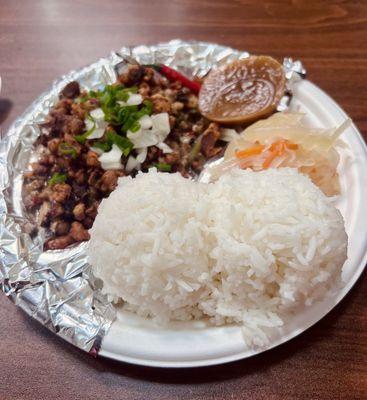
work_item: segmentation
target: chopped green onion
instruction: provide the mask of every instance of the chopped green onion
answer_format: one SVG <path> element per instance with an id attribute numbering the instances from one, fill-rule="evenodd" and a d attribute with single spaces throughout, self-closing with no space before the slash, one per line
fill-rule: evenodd
<path id="1" fill-rule="evenodd" d="M 104 151 L 111 149 L 113 143 L 117 145 L 123 152 L 126 157 L 134 146 L 126 137 L 127 131 L 136 132 L 141 128 L 139 121 L 144 115 L 151 115 L 153 110 L 152 103 L 145 99 L 141 105 L 122 105 L 118 103 L 121 101 L 126 102 L 131 94 L 138 92 L 138 88 L 134 87 L 126 88 L 121 85 L 106 85 L 102 90 L 94 91 L 90 91 L 86 96 L 80 97 L 80 101 L 86 101 L 91 98 L 95 98 L 99 100 L 100 106 L 104 113 L 104 120 L 114 127 L 118 127 L 115 132 L 110 133 L 106 141 L 95 142 L 94 145 Z M 96 123 L 89 115 L 88 118 L 93 121 L 93 127 L 89 130 L 81 135 L 76 135 L 75 140 L 83 144 L 96 128 Z"/>
<path id="2" fill-rule="evenodd" d="M 136 131 L 139 129 L 136 122 L 144 115 L 150 115 L 152 112 L 152 103 L 146 99 L 140 109 L 135 105 L 130 106 L 126 105 L 122 106 L 117 102 L 122 101 L 126 102 L 128 99 L 130 94 L 139 92 L 137 87 L 124 88 L 122 85 L 106 85 L 104 89 L 101 91 L 91 93 L 100 100 L 100 105 L 105 114 L 105 120 L 113 125 L 122 126 L 121 131 L 125 133 L 132 128 Z"/>
<path id="3" fill-rule="evenodd" d="M 102 142 L 94 142 L 92 146 L 100 149 L 105 152 L 110 151 L 111 149 L 111 143 L 100 141 Z"/>
<path id="4" fill-rule="evenodd" d="M 197 156 L 199 153 L 201 149 L 201 143 L 202 137 L 203 135 L 201 134 L 196 140 L 193 145 L 189 154 L 188 158 L 188 162 L 191 164 Z"/>
<path id="5" fill-rule="evenodd" d="M 99 92 L 97 91 L 93 91 L 92 89 L 89 93 L 89 97 L 92 98 L 98 98 L 99 96 L 98 97 Z"/>
<path id="6" fill-rule="evenodd" d="M 138 88 L 136 87 L 131 87 L 129 88 L 125 88 L 117 92 L 116 93 L 116 97 L 118 101 L 122 101 L 126 102 L 131 94 L 133 94 L 137 93 Z"/>
<path id="7" fill-rule="evenodd" d="M 145 115 L 151 115 L 153 107 L 152 108 L 152 103 L 148 100 L 144 100 L 143 105 L 143 106 L 137 113 L 136 118 L 139 119 Z"/>
<path id="8" fill-rule="evenodd" d="M 164 172 L 171 172 L 171 168 L 172 168 L 170 164 L 162 163 L 159 163 L 155 164 L 155 166 L 159 171 Z"/>
<path id="9" fill-rule="evenodd" d="M 51 186 L 56 184 L 65 183 L 66 179 L 67 179 L 67 175 L 66 174 L 62 174 L 57 172 L 55 172 L 50 179 L 49 178 L 48 184 L 51 185 Z"/>
<path id="10" fill-rule="evenodd" d="M 70 155 L 72 159 L 76 159 L 78 155 L 77 150 L 71 145 L 65 142 L 61 142 L 58 148 L 61 154 Z"/>
<path id="11" fill-rule="evenodd" d="M 127 156 L 129 154 L 133 147 L 133 143 L 127 138 L 119 135 L 111 131 L 107 131 L 107 141 L 114 144 L 118 146 L 121 151 L 123 152 L 124 156 Z"/>
<path id="12" fill-rule="evenodd" d="M 86 140 L 93 132 L 96 128 L 96 124 L 92 117 L 88 116 L 87 118 L 93 121 L 93 127 L 81 135 L 78 135 L 74 136 L 74 139 L 80 143 L 82 143 L 83 144 Z"/>
<path id="13" fill-rule="evenodd" d="M 134 133 L 136 133 L 138 130 L 139 132 L 139 130 L 141 126 L 139 122 L 138 121 L 134 121 L 134 122 L 130 127 L 130 131 Z"/>
<path id="14" fill-rule="evenodd" d="M 145 111 L 146 115 L 151 115 L 153 111 L 153 106 L 152 102 L 148 100 L 144 100 L 143 103 L 145 107 Z"/>
<path id="15" fill-rule="evenodd" d="M 116 95 L 117 100 L 120 101 L 126 102 L 127 101 L 129 97 L 129 93 L 127 92 L 121 92 Z"/>
<path id="16" fill-rule="evenodd" d="M 152 111 L 152 104 L 150 101 L 146 100 L 143 102 L 143 106 L 140 110 L 130 114 L 128 118 L 122 127 L 122 132 L 126 133 L 129 129 L 132 133 L 136 132 L 140 129 L 140 125 L 139 120 L 145 115 L 151 115 Z"/>

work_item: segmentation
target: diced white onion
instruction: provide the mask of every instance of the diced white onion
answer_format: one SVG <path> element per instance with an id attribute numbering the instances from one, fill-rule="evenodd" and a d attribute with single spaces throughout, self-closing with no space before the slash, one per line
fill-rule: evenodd
<path id="1" fill-rule="evenodd" d="M 98 109 L 95 109 L 90 112 L 90 116 L 95 120 L 97 121 L 102 120 L 104 120 L 104 117 L 105 115 L 102 109 L 100 108 L 96 108 Z"/>
<path id="2" fill-rule="evenodd" d="M 104 153 L 102 149 L 95 147 L 91 146 L 90 149 L 94 152 L 100 156 L 101 155 Z"/>
<path id="3" fill-rule="evenodd" d="M 95 124 L 92 120 L 88 119 L 85 119 L 84 121 L 86 128 L 87 132 L 88 131 L 94 127 L 95 125 Z"/>
<path id="4" fill-rule="evenodd" d="M 147 147 L 157 144 L 157 140 L 156 136 L 152 130 L 144 130 L 140 129 L 140 130 L 136 132 L 132 132 L 128 129 L 127 136 L 133 144 L 135 149 Z"/>
<path id="5" fill-rule="evenodd" d="M 140 94 L 130 94 L 128 99 L 127 101 L 127 105 L 131 106 L 136 105 L 140 105 L 143 101 L 142 95 Z"/>
<path id="6" fill-rule="evenodd" d="M 131 156 L 129 156 L 127 163 L 125 167 L 126 172 L 130 173 L 131 171 L 140 167 L 140 164 L 135 157 Z"/>
<path id="7" fill-rule="evenodd" d="M 104 163 L 104 166 L 102 166 L 103 169 L 108 170 L 119 170 L 123 168 L 121 162 L 107 162 L 109 163 Z"/>
<path id="8" fill-rule="evenodd" d="M 169 147 L 166 143 L 162 142 L 157 144 L 157 147 L 162 150 L 164 154 L 171 153 L 173 152 L 172 148 Z"/>
<path id="9" fill-rule="evenodd" d="M 139 120 L 139 124 L 140 122 L 141 129 L 145 130 L 146 129 L 150 129 L 152 126 L 152 118 L 147 115 L 143 115 Z"/>
<path id="10" fill-rule="evenodd" d="M 168 134 L 169 134 L 170 130 L 169 118 L 168 113 L 160 113 L 151 116 L 152 122 L 152 130 L 161 138 L 160 142 L 164 140 Z"/>
<path id="11" fill-rule="evenodd" d="M 113 169 L 121 169 L 122 167 L 121 160 L 122 152 L 117 145 L 113 144 L 112 149 L 108 152 L 103 153 L 98 159 L 101 163 L 101 167 L 106 170 Z"/>
<path id="12" fill-rule="evenodd" d="M 146 115 L 139 119 L 140 129 L 136 132 L 131 132 L 130 129 L 127 133 L 127 137 L 133 144 L 134 149 L 138 149 L 138 155 L 135 159 L 132 155 L 129 158 L 126 167 L 127 173 L 138 167 L 145 161 L 147 154 L 147 148 L 151 146 L 156 145 L 165 153 L 173 152 L 171 148 L 163 142 L 170 132 L 169 117 L 167 113 L 154 114 L 150 117 Z"/>
<path id="13" fill-rule="evenodd" d="M 96 108 L 98 109 L 93 110 L 89 113 L 91 118 L 87 118 L 84 120 L 86 127 L 86 131 L 93 130 L 91 129 L 95 128 L 92 132 L 87 138 L 89 140 L 94 139 L 98 139 L 102 137 L 106 128 L 108 124 L 104 119 L 105 114 L 101 108 Z"/>
<path id="14" fill-rule="evenodd" d="M 122 107 L 128 106 L 139 105 L 143 102 L 143 99 L 141 95 L 139 94 L 129 94 L 127 101 L 117 101 L 118 104 Z"/>
<path id="15" fill-rule="evenodd" d="M 143 163 L 145 160 L 147 156 L 147 147 L 140 149 L 138 149 L 138 157 L 137 155 L 136 159 L 139 163 Z"/>
<path id="16" fill-rule="evenodd" d="M 97 128 L 92 131 L 92 133 L 86 138 L 89 140 L 94 139 L 98 139 L 104 136 L 105 128 Z"/>

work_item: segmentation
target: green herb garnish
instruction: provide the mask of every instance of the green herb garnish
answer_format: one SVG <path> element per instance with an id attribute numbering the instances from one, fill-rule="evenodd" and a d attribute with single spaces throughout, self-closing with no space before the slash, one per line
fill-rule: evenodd
<path id="1" fill-rule="evenodd" d="M 201 143 L 202 137 L 203 135 L 201 134 L 196 140 L 193 146 L 192 147 L 188 157 L 188 162 L 191 164 L 197 156 L 199 153 L 201 149 Z"/>
<path id="2" fill-rule="evenodd" d="M 128 138 L 118 135 L 112 131 L 108 131 L 107 134 L 107 143 L 109 143 L 117 145 L 122 152 L 123 152 L 124 156 L 127 156 L 133 148 L 133 144 Z"/>
<path id="3" fill-rule="evenodd" d="M 139 122 L 140 118 L 141 118 L 146 115 L 150 116 L 152 113 L 152 108 L 153 110 L 152 103 L 148 100 L 143 101 L 143 105 L 139 111 L 131 112 L 130 112 L 128 117 L 121 130 L 125 133 L 129 130 L 134 133 L 138 131 L 141 127 Z"/>
<path id="4" fill-rule="evenodd" d="M 128 130 L 135 132 L 140 129 L 140 125 L 137 121 L 144 115 L 151 115 L 152 111 L 152 103 L 146 99 L 141 106 L 137 106 L 119 105 L 120 101 L 126 102 L 131 94 L 136 94 L 138 90 L 137 87 L 126 88 L 121 85 L 106 85 L 104 89 L 99 91 L 90 91 L 85 99 L 94 98 L 98 99 L 101 107 L 105 115 L 104 120 L 115 126 L 121 126 L 121 132 L 126 134 Z"/>
<path id="5" fill-rule="evenodd" d="M 139 122 L 138 121 L 134 121 L 131 125 L 129 129 L 131 132 L 136 133 L 138 130 L 139 132 L 139 130 L 141 126 Z"/>
<path id="6" fill-rule="evenodd" d="M 164 172 L 171 172 L 171 168 L 172 168 L 170 164 L 162 163 L 159 163 L 155 164 L 155 166 L 159 171 Z"/>
<path id="7" fill-rule="evenodd" d="M 144 107 L 143 111 L 144 109 L 144 114 L 149 115 L 151 115 L 153 111 L 153 106 L 152 102 L 148 100 L 144 100 L 143 103 Z"/>
<path id="8" fill-rule="evenodd" d="M 110 123 L 114 125 L 121 125 L 125 123 L 130 114 L 135 112 L 138 110 L 137 106 L 122 106 L 117 102 L 122 101 L 127 101 L 130 94 L 137 93 L 137 87 L 125 88 L 121 85 L 106 85 L 103 90 L 95 93 L 95 97 L 99 99 L 100 105 L 105 114 L 105 120 Z"/>
<path id="9" fill-rule="evenodd" d="M 58 148 L 60 153 L 66 155 L 70 155 L 72 159 L 76 159 L 78 155 L 77 150 L 71 145 L 65 142 L 61 142 Z"/>
<path id="10" fill-rule="evenodd" d="M 66 174 L 58 173 L 60 172 L 55 172 L 50 179 L 49 178 L 48 184 L 52 186 L 53 185 L 58 184 L 65 183 L 66 179 L 67 179 L 67 175 Z"/>
<path id="11" fill-rule="evenodd" d="M 93 132 L 96 128 L 96 124 L 92 117 L 90 116 L 86 117 L 93 122 L 93 126 L 87 131 L 81 135 L 78 135 L 74 136 L 74 139 L 80 143 L 82 143 L 83 144 L 86 140 Z"/>
<path id="12" fill-rule="evenodd" d="M 128 131 L 135 133 L 138 132 L 141 127 L 139 119 L 145 115 L 151 115 L 153 110 L 152 103 L 146 99 L 143 104 L 131 106 L 118 104 L 121 102 L 126 102 L 131 94 L 137 93 L 137 87 L 126 88 L 121 85 L 106 85 L 103 90 L 95 91 L 90 91 L 87 95 L 83 95 L 80 101 L 86 101 L 91 98 L 98 99 L 100 106 L 104 113 L 104 120 L 114 127 L 116 132 L 107 131 L 105 141 L 98 141 L 92 145 L 104 151 L 110 151 L 112 144 L 116 144 L 121 150 L 126 157 L 133 148 L 133 145 L 126 135 Z M 74 136 L 79 143 L 84 143 L 96 128 L 96 122 L 89 116 L 93 123 L 93 127 L 81 135 Z"/>
<path id="13" fill-rule="evenodd" d="M 117 100 L 126 102 L 128 99 L 130 94 L 134 94 L 137 93 L 138 89 L 138 88 L 134 86 L 135 87 L 125 88 L 122 87 L 122 89 L 117 91 L 116 94 L 116 96 Z"/>
<path id="14" fill-rule="evenodd" d="M 95 142 L 93 143 L 93 147 L 95 147 L 105 152 L 110 151 L 112 146 L 112 144 L 108 142 L 105 142 L 101 141 L 99 142 Z"/>

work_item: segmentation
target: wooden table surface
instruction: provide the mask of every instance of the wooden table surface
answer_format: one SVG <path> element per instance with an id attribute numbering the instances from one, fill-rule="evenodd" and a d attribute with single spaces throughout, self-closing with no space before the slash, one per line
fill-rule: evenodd
<path id="1" fill-rule="evenodd" d="M 3 82 L 0 104 L 0 116 L 4 131 L 11 121 L 57 77 L 70 70 L 84 65 L 120 46 L 165 41 L 175 38 L 192 39 L 217 42 L 260 54 L 269 54 L 276 57 L 290 56 L 301 59 L 307 67 L 310 79 L 331 95 L 353 119 L 367 138 L 367 1 L 317 1 L 305 0 L 281 1 L 169 0 L 165 1 L 141 0 L 71 0 L 27 0 L 0 0 L 0 74 Z M 101 359 L 94 359 L 62 341 L 18 310 L 4 295 L 0 294 L 0 399 L 68 399 L 218 399 L 367 399 L 367 310 L 366 301 L 367 277 L 365 273 L 352 291 L 331 313 L 315 326 L 285 345 L 250 359 L 221 366 L 191 370 L 164 370 L 138 367 Z"/>

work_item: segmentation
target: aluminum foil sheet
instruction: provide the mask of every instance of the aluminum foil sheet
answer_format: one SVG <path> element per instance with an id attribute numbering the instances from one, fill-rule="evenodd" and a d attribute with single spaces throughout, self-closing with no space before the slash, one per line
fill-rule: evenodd
<path id="1" fill-rule="evenodd" d="M 33 144 L 40 132 L 38 124 L 43 122 L 50 108 L 57 101 L 59 92 L 69 81 L 76 80 L 86 89 L 97 89 L 116 80 L 116 70 L 125 56 L 132 57 L 142 64 L 163 63 L 178 69 L 189 76 L 205 76 L 213 66 L 230 62 L 235 59 L 248 57 L 250 54 L 219 45 L 200 42 L 185 42 L 175 40 L 168 43 L 151 46 L 124 47 L 109 56 L 79 70 L 72 71 L 53 83 L 52 87 L 38 98 L 13 124 L 0 144 L 0 258 L 0 288 L 15 304 L 46 327 L 77 347 L 96 355 L 103 339 L 115 317 L 115 309 L 100 292 L 100 283 L 93 276 L 87 261 L 85 252 L 87 243 L 80 244 L 65 250 L 43 252 L 44 232 L 37 228 L 35 216 L 27 214 L 23 206 L 22 197 L 23 174 L 35 154 Z M 288 58 L 283 61 L 289 83 L 306 74 L 301 63 Z M 286 107 L 291 96 L 286 95 L 281 104 L 281 109 Z"/>

